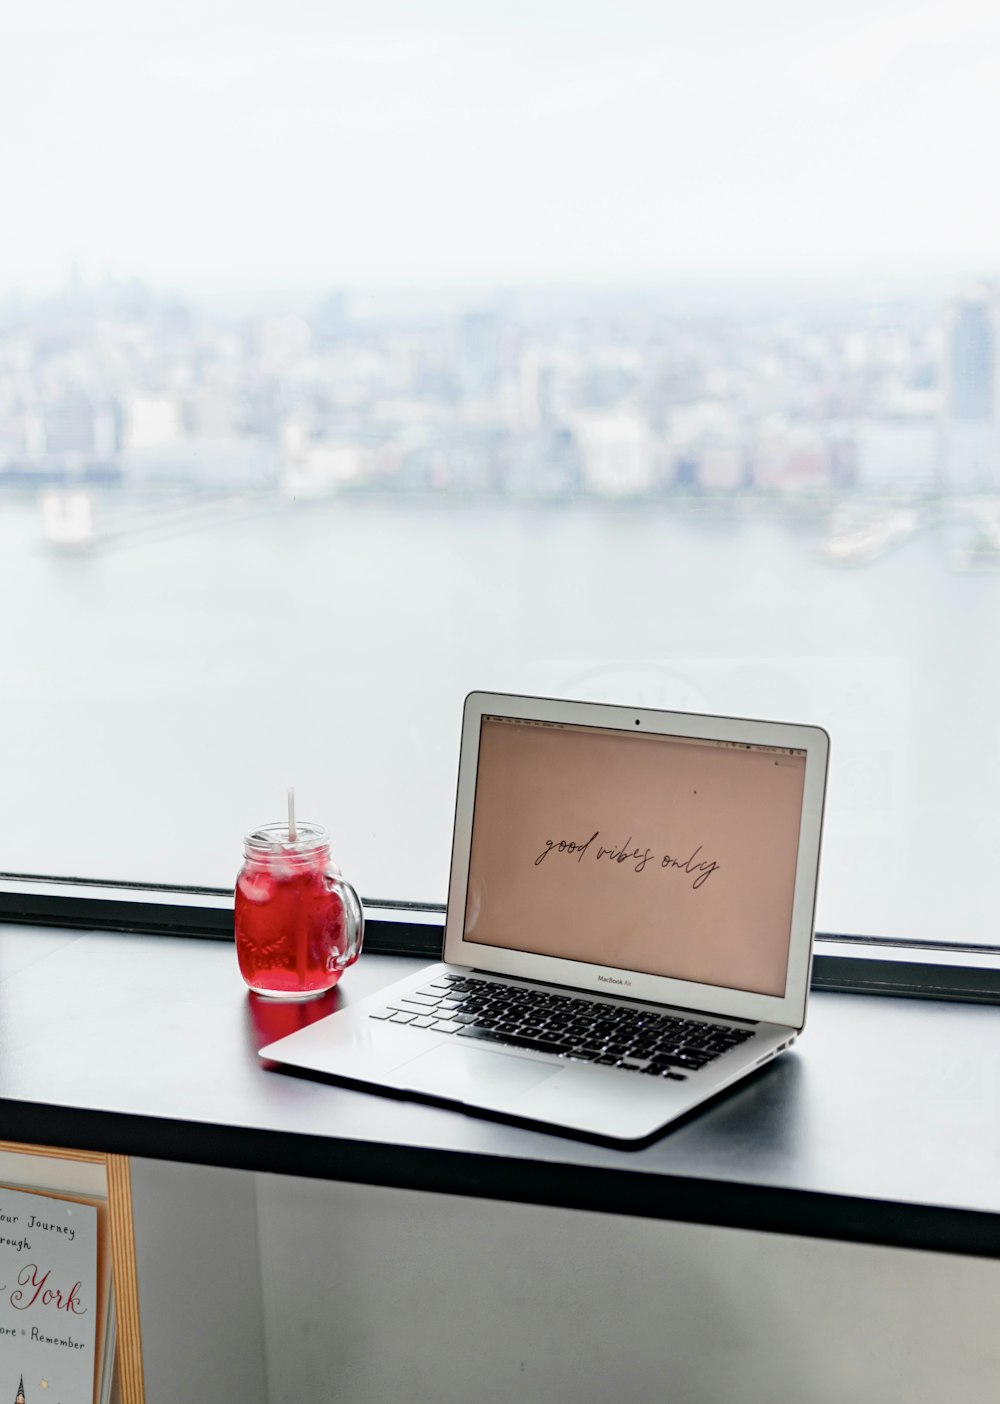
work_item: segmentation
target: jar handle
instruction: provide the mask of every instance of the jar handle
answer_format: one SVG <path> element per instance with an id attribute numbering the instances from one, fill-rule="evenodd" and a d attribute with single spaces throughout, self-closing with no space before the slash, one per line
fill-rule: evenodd
<path id="1" fill-rule="evenodd" d="M 327 879 L 330 889 L 338 895 L 342 903 L 345 919 L 345 941 L 343 951 L 338 952 L 336 958 L 336 968 L 342 970 L 355 962 L 361 953 L 364 933 L 364 916 L 362 904 L 354 887 L 339 875 L 328 874 Z"/>

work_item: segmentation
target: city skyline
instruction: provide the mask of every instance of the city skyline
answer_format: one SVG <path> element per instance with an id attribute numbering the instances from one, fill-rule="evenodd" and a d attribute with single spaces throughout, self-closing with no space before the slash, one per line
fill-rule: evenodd
<path id="1" fill-rule="evenodd" d="M 949 298 L 777 303 L 750 295 L 743 305 L 663 293 L 659 300 L 608 288 L 589 295 L 509 289 L 491 300 L 461 299 L 421 318 L 374 308 L 348 292 L 315 294 L 304 311 L 222 313 L 216 308 L 161 295 L 136 283 L 92 287 L 78 280 L 51 302 L 0 305 L 0 483 L 27 485 L 66 481 L 227 492 L 265 488 L 308 499 L 347 489 L 614 498 L 685 493 L 886 496 L 914 500 L 998 491 L 997 285 L 952 285 Z"/>

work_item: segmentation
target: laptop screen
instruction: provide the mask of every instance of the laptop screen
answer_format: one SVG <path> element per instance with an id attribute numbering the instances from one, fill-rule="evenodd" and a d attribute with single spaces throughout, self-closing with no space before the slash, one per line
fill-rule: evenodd
<path id="1" fill-rule="evenodd" d="M 777 997 L 785 995 L 806 759 L 805 750 L 486 715 L 482 718 L 473 814 L 464 937 L 468 942 Z"/>

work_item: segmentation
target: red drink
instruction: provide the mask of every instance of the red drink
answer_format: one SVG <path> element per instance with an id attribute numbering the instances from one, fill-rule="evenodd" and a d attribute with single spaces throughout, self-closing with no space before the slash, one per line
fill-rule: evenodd
<path id="1" fill-rule="evenodd" d="M 361 949 L 363 922 L 360 903 L 353 888 L 342 879 L 330 859 L 326 833 L 318 825 L 298 825 L 294 841 L 289 839 L 288 829 L 280 825 L 268 825 L 246 837 L 246 860 L 237 880 L 235 898 L 235 936 L 240 969 L 245 982 L 255 992 L 275 998 L 301 1000 L 319 995 L 336 985 L 344 969 L 356 959 Z"/>

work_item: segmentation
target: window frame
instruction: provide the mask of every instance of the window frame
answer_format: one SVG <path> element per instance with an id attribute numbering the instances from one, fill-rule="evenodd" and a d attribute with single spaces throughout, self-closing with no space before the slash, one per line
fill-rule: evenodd
<path id="1" fill-rule="evenodd" d="M 227 889 L 160 884 L 110 883 L 96 879 L 0 873 L 0 923 L 223 940 L 233 940 L 233 892 Z M 1000 947 L 968 943 L 910 942 L 898 938 L 816 932 L 811 989 L 825 992 L 918 998 L 1000 1005 Z M 374 953 L 411 956 L 431 960 L 441 958 L 445 905 L 365 898 L 363 902 L 366 918 L 365 949 Z"/>

